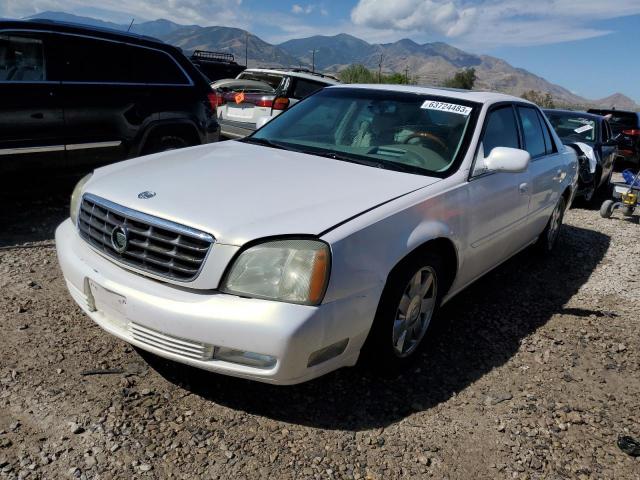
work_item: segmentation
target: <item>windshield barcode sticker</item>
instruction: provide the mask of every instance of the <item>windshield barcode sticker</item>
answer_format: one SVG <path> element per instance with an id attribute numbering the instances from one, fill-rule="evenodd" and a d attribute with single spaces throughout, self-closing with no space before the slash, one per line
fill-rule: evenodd
<path id="1" fill-rule="evenodd" d="M 428 100 L 423 103 L 421 107 L 422 109 L 435 110 L 447 112 L 454 113 L 462 115 L 467 116 L 471 113 L 472 109 L 471 107 L 460 105 Z"/>
<path id="2" fill-rule="evenodd" d="M 575 133 L 582 133 L 593 129 L 593 126 L 591 125 L 584 125 L 575 129 L 574 130 Z"/>

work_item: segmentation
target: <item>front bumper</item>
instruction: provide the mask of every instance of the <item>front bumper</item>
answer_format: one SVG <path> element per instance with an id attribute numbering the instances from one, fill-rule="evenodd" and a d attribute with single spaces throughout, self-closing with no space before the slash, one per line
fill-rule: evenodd
<path id="1" fill-rule="evenodd" d="M 71 220 L 65 220 L 56 231 L 56 243 L 59 262 L 72 297 L 91 319 L 108 332 L 142 349 L 171 360 L 211 371 L 274 384 L 294 384 L 306 381 L 341 367 L 355 364 L 368 331 L 353 331 L 360 322 L 350 320 L 368 316 L 373 317 L 377 303 L 373 295 L 360 294 L 354 297 L 324 304 L 317 307 L 238 297 L 214 291 L 192 290 L 170 285 L 127 271 L 93 251 L 79 236 Z M 230 348 L 274 357 L 276 363 L 265 369 L 207 357 L 218 347 Z M 340 355 L 308 368 L 309 357 L 315 352 L 348 338 L 346 349 Z"/>

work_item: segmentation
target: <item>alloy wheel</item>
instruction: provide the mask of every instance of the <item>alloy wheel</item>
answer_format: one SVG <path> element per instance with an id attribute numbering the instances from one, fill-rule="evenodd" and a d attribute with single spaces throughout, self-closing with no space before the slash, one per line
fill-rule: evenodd
<path id="1" fill-rule="evenodd" d="M 437 279 L 435 270 L 430 267 L 424 267 L 415 273 L 405 288 L 396 310 L 392 334 L 392 343 L 394 354 L 399 357 L 404 358 L 412 354 L 419 345 L 428 328 L 436 306 L 437 292 Z"/>

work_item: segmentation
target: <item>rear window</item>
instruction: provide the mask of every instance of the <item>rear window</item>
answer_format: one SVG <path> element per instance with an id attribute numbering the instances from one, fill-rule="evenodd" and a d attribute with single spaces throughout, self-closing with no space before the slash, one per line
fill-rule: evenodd
<path id="1" fill-rule="evenodd" d="M 133 83 L 183 85 L 189 83 L 183 72 L 172 58 L 164 52 L 147 48 L 135 47 L 131 47 L 133 70 Z"/>
<path id="2" fill-rule="evenodd" d="M 63 75 L 63 81 L 89 83 L 164 84 L 184 85 L 189 83 L 188 79 L 173 59 L 167 54 L 161 51 L 116 42 L 70 36 L 64 36 L 64 43 L 65 69 Z"/>
<path id="3" fill-rule="evenodd" d="M 277 89 L 281 84 L 283 79 L 283 75 L 279 74 L 260 72 L 255 72 L 245 71 L 236 78 L 240 79 L 251 80 L 263 82 L 269 84 L 272 88 Z"/>
<path id="4" fill-rule="evenodd" d="M 590 113 L 593 113 L 607 117 L 614 134 L 620 133 L 623 129 L 634 129 L 640 127 L 639 123 L 638 114 L 631 112 L 622 112 L 614 110 L 589 110 Z"/>
<path id="5" fill-rule="evenodd" d="M 591 117 L 586 117 L 578 113 L 572 114 L 546 111 L 546 115 L 557 134 L 563 142 L 583 142 L 592 143 L 596 141 L 598 128 L 597 122 Z"/>
<path id="6" fill-rule="evenodd" d="M 300 78 L 296 78 L 298 79 L 294 79 L 294 83 L 292 97 L 296 99 L 301 99 L 306 97 L 325 87 L 326 85 L 321 83 L 307 80 Z"/>
<path id="7" fill-rule="evenodd" d="M 94 83 L 129 83 L 133 81 L 129 48 L 124 44 L 80 37 L 64 36 L 64 44 L 65 68 L 63 74 L 63 81 Z"/>

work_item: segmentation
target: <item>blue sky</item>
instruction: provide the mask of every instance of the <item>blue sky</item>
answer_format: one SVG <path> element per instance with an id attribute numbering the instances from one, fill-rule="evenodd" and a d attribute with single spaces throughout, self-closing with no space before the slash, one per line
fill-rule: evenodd
<path id="1" fill-rule="evenodd" d="M 640 42 L 640 0 L 432 0 L 123 0 L 104 0 L 94 3 L 84 0 L 0 0 L 0 16 L 21 17 L 47 10 L 62 11 L 125 23 L 133 16 L 139 21 L 163 18 L 186 24 L 235 26 L 248 29 L 269 42 L 276 43 L 289 39 L 319 34 L 330 35 L 345 32 L 372 42 L 390 42 L 403 38 L 410 38 L 418 42 L 443 41 L 468 51 L 493 55 L 504 59 L 515 66 L 525 68 L 588 98 L 601 98 L 620 91 L 640 103 L 640 58 L 637 54 Z"/>

